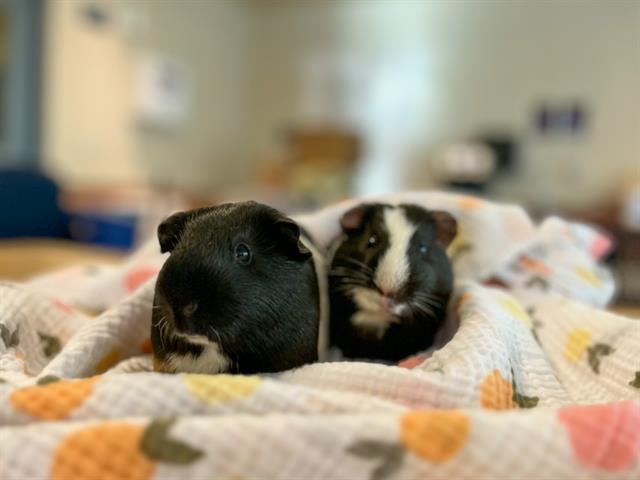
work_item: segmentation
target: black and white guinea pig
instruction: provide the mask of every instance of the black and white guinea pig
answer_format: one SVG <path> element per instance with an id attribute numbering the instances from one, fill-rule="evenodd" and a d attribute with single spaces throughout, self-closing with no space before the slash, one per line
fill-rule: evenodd
<path id="1" fill-rule="evenodd" d="M 154 356 L 154 369 L 161 372 L 240 373 L 271 372 L 289 369 L 317 360 L 319 311 L 319 300 L 316 274 L 311 251 L 303 243 L 298 225 L 276 209 L 254 202 L 226 204 L 174 214 L 158 226 L 158 237 L 162 252 L 172 252 L 159 273 L 156 285 L 152 318 L 151 337 Z"/>
<path id="2" fill-rule="evenodd" d="M 358 205 L 346 212 L 341 219 L 342 235 L 334 246 L 329 274 L 330 344 L 340 349 L 345 357 L 396 362 L 431 346 L 436 333 L 445 319 L 447 305 L 453 286 L 452 267 L 445 251 L 457 233 L 457 222 L 449 213 L 442 211 L 429 211 L 416 205 L 404 204 L 395 206 L 375 203 Z"/>

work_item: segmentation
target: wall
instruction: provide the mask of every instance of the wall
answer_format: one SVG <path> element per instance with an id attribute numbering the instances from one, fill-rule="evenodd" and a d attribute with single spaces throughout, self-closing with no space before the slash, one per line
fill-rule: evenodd
<path id="1" fill-rule="evenodd" d="M 249 182 L 262 159 L 278 152 L 280 134 L 292 124 L 338 122 L 360 129 L 367 143 L 366 160 L 355 184 L 360 193 L 429 186 L 429 176 L 424 170 L 425 156 L 436 143 L 464 138 L 486 129 L 514 131 L 523 140 L 523 164 L 516 177 L 501 185 L 496 195 L 541 206 L 587 206 L 604 200 L 639 169 L 640 150 L 640 2 L 607 2 L 584 0 L 545 2 L 467 1 L 463 2 L 350 0 L 342 2 L 304 2 L 288 0 L 148 2 L 132 0 L 101 0 L 108 8 L 133 11 L 142 22 L 135 28 L 90 29 L 77 13 L 86 0 L 51 0 L 47 1 L 44 143 L 46 165 L 63 181 L 83 185 L 146 182 L 212 191 L 219 185 Z M 191 114 L 184 126 L 168 136 L 138 126 L 134 117 L 131 86 L 136 58 L 149 50 L 180 58 L 195 83 Z M 537 137 L 530 124 L 534 109 L 541 100 L 584 100 L 592 115 L 587 136 L 566 141 L 550 141 Z"/>
<path id="2" fill-rule="evenodd" d="M 246 151 L 248 68 L 248 37 L 249 18 L 245 3 L 233 1 L 194 1 L 188 2 L 140 2 L 140 8 L 150 20 L 149 32 L 139 43 L 142 50 L 156 50 L 177 59 L 188 67 L 192 93 L 190 118 L 186 124 L 172 135 L 164 135 L 148 131 L 140 135 L 141 157 L 145 159 L 159 182 L 184 186 L 198 190 L 213 190 L 220 185 L 246 182 L 252 168 Z"/>
<path id="3" fill-rule="evenodd" d="M 81 2 L 65 1 L 48 1 L 46 7 L 43 101 L 43 160 L 46 168 L 64 183 L 85 185 L 136 181 L 144 178 L 144 168 L 135 162 L 137 157 L 132 99 L 130 87 L 133 81 L 133 53 L 124 36 L 110 28 L 98 28 L 89 26 L 80 15 Z"/>
<path id="4" fill-rule="evenodd" d="M 595 1 L 529 2 L 482 1 L 456 2 L 365 1 L 308 3 L 279 1 L 254 6 L 254 64 L 257 69 L 253 91 L 254 152 L 275 148 L 273 132 L 297 119 L 345 120 L 359 125 L 369 141 L 378 135 L 358 184 L 362 192 L 429 185 L 428 177 L 410 161 L 435 143 L 463 138 L 485 129 L 515 131 L 523 140 L 523 165 L 518 176 L 500 187 L 501 196 L 543 206 L 586 206 L 597 203 L 619 189 L 622 180 L 637 171 L 640 161 L 640 2 L 599 2 Z M 305 97 L 305 76 L 313 59 L 335 65 L 360 62 L 363 96 L 358 115 L 330 108 L 308 115 Z M 587 136 L 569 141 L 549 141 L 538 138 L 531 127 L 533 110 L 541 100 L 585 100 L 592 116 Z M 400 66 L 418 65 L 410 76 L 395 74 L 400 58 Z M 385 145 L 378 145 L 381 136 L 389 138 Z M 398 101 L 401 109 L 388 107 Z M 376 86 L 375 78 L 384 79 Z"/>
<path id="5" fill-rule="evenodd" d="M 50 0 L 46 3 L 44 102 L 44 165 L 65 184 L 78 186 L 130 184 L 148 181 L 165 186 L 181 186 L 197 190 L 246 178 L 249 166 L 242 139 L 246 121 L 244 102 L 245 97 L 247 20 L 244 3 L 217 1 L 186 4 L 181 2 L 138 2 L 134 0 L 107 0 L 90 2 L 83 0 Z M 141 127 L 136 120 L 134 105 L 135 68 L 138 57 L 148 52 L 160 53 L 178 59 L 185 68 L 192 83 L 191 109 L 185 123 L 179 128 L 168 133 Z M 110 16 L 109 24 L 93 27 L 81 16 L 81 9 L 90 4 L 101 5 Z"/>

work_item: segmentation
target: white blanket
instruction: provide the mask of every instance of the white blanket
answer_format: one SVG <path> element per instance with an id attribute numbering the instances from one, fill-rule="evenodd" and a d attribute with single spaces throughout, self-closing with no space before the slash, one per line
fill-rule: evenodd
<path id="1" fill-rule="evenodd" d="M 458 219 L 461 231 L 450 251 L 458 281 L 447 325 L 439 339 L 442 347 L 393 366 L 351 362 L 319 363 L 279 374 L 263 376 L 164 374 L 150 372 L 150 315 L 155 276 L 163 261 L 154 242 L 137 253 L 122 268 L 80 267 L 49 275 L 25 285 L 0 284 L 0 475 L 3 479 L 298 478 L 382 479 L 387 478 L 640 478 L 640 322 L 602 311 L 615 290 L 610 273 L 596 262 L 611 246 L 607 237 L 587 227 L 552 218 L 536 226 L 522 209 L 446 193 L 407 193 L 383 198 L 387 201 L 402 201 L 450 211 Z M 353 202 L 346 202 L 298 219 L 316 239 L 326 245 L 338 231 L 338 218 Z M 82 314 L 77 308 L 107 309 L 95 319 Z"/>

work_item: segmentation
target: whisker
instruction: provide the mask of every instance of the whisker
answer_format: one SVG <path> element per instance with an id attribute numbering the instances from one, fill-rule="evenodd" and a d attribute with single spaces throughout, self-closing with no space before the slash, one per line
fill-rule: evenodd
<path id="1" fill-rule="evenodd" d="M 209 330 L 217 337 L 218 341 L 218 346 L 222 355 L 225 355 L 221 337 L 219 333 L 213 326 L 209 326 Z"/>
<path id="2" fill-rule="evenodd" d="M 347 276 L 341 275 L 343 276 L 337 276 L 335 275 L 331 277 L 333 281 L 342 282 L 346 282 L 353 281 L 355 282 L 370 283 L 370 279 L 362 277 L 355 277 Z"/>
<path id="3" fill-rule="evenodd" d="M 348 257 L 344 258 L 342 258 L 336 262 L 336 266 L 345 266 L 347 265 L 342 265 L 340 264 L 344 262 L 348 264 L 349 263 L 358 267 L 368 273 L 373 273 L 373 269 L 372 268 L 361 261 L 354 258 Z"/>
<path id="4" fill-rule="evenodd" d="M 423 293 L 425 292 L 414 292 L 413 296 L 416 298 L 421 300 L 427 303 L 439 306 L 443 306 L 445 304 L 445 300 L 442 297 L 434 295 Z"/>
<path id="5" fill-rule="evenodd" d="M 413 302 L 415 303 L 410 304 L 419 311 L 423 312 L 429 316 L 435 317 L 437 315 L 436 314 L 433 309 L 432 309 L 428 306 Z"/>
<path id="6" fill-rule="evenodd" d="M 367 283 L 363 282 L 343 281 L 341 282 L 340 282 L 336 285 L 334 285 L 334 288 L 345 287 L 359 287 L 367 289 L 370 289 L 370 285 Z"/>
<path id="7" fill-rule="evenodd" d="M 165 340 L 166 331 L 168 326 L 168 324 L 166 316 L 162 316 L 158 324 L 159 334 L 161 343 L 163 350 L 166 349 Z"/>
<path id="8" fill-rule="evenodd" d="M 342 286 L 337 287 L 337 290 L 344 293 L 352 293 L 354 289 L 354 286 L 346 285 Z"/>
<path id="9" fill-rule="evenodd" d="M 420 299 L 420 303 L 421 303 L 433 308 L 439 309 L 443 308 L 443 304 L 439 302 L 430 301 L 422 299 Z"/>
<path id="10" fill-rule="evenodd" d="M 343 277 L 331 277 L 331 282 L 336 283 L 359 283 L 365 285 L 370 285 L 373 283 L 368 279 L 363 278 Z"/>
<path id="11" fill-rule="evenodd" d="M 416 295 L 417 295 L 428 298 L 441 298 L 439 295 L 427 292 L 420 290 L 418 290 L 413 293 Z"/>
<path id="12" fill-rule="evenodd" d="M 441 295 L 431 293 L 424 291 L 419 290 L 415 292 L 414 291 L 415 295 L 419 295 L 425 297 L 439 299 L 445 298 Z"/>
<path id="13" fill-rule="evenodd" d="M 367 279 L 372 278 L 365 273 L 339 267 L 338 268 L 332 269 L 329 273 L 330 276 L 334 276 L 339 277 L 343 276 L 350 277 L 365 278 Z"/>
<path id="14" fill-rule="evenodd" d="M 341 276 L 335 276 L 331 278 L 336 281 L 355 281 L 359 282 L 368 283 L 369 279 L 357 277 Z"/>

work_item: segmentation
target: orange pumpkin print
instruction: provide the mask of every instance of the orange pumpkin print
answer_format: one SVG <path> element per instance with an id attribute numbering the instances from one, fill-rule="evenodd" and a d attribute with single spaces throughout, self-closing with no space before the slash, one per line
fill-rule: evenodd
<path id="1" fill-rule="evenodd" d="M 104 373 L 108 370 L 114 366 L 118 364 L 121 359 L 121 355 L 118 349 L 114 349 L 107 354 L 96 366 L 95 371 L 96 374 L 100 374 Z"/>
<path id="2" fill-rule="evenodd" d="M 533 272 L 537 273 L 542 276 L 548 276 L 552 273 L 550 268 L 544 263 L 540 261 L 525 255 L 523 255 L 519 260 L 520 266 L 525 269 Z"/>
<path id="3" fill-rule="evenodd" d="M 471 422 L 468 416 L 457 410 L 445 411 L 433 410 L 431 411 L 414 411 L 403 416 L 401 422 L 401 442 L 411 451 L 423 459 L 436 463 L 443 463 L 453 459 L 466 444 L 471 433 Z"/>
<path id="4" fill-rule="evenodd" d="M 456 310 L 459 311 L 468 301 L 472 299 L 473 295 L 469 292 L 464 292 L 460 297 L 458 301 L 456 306 Z"/>
<path id="5" fill-rule="evenodd" d="M 475 197 L 467 196 L 461 196 L 458 201 L 459 207 L 465 210 L 476 210 L 482 208 L 484 203 L 481 199 Z"/>
<path id="6" fill-rule="evenodd" d="M 504 410 L 517 408 L 517 404 L 513 400 L 514 397 L 513 384 L 503 377 L 499 370 L 493 370 L 483 381 L 480 387 L 480 397 L 481 405 L 485 408 L 497 410 Z"/>
<path id="7" fill-rule="evenodd" d="M 162 418 L 151 421 L 146 427 L 122 422 L 106 422 L 77 431 L 68 436 L 58 447 L 54 455 L 51 475 L 54 480 L 64 480 L 78 478 L 84 479 L 117 480 L 149 480 L 153 475 L 159 462 L 176 465 L 188 465 L 198 460 L 204 455 L 202 451 L 171 437 L 170 431 L 176 420 L 175 418 Z"/>
<path id="8" fill-rule="evenodd" d="M 88 379 L 76 380 L 63 380 L 51 383 L 18 389 L 11 394 L 10 401 L 15 409 L 42 420 L 59 420 L 65 418 L 77 408 L 82 405 L 93 392 L 94 386 L 100 377 L 93 377 Z"/>
<path id="9" fill-rule="evenodd" d="M 55 453 L 52 464 L 52 480 L 67 480 L 77 478 L 108 480 L 146 480 L 151 478 L 155 470 L 155 464 L 139 449 L 144 432 L 144 427 L 121 422 L 108 422 L 77 431 L 68 436 L 58 447 Z"/>

